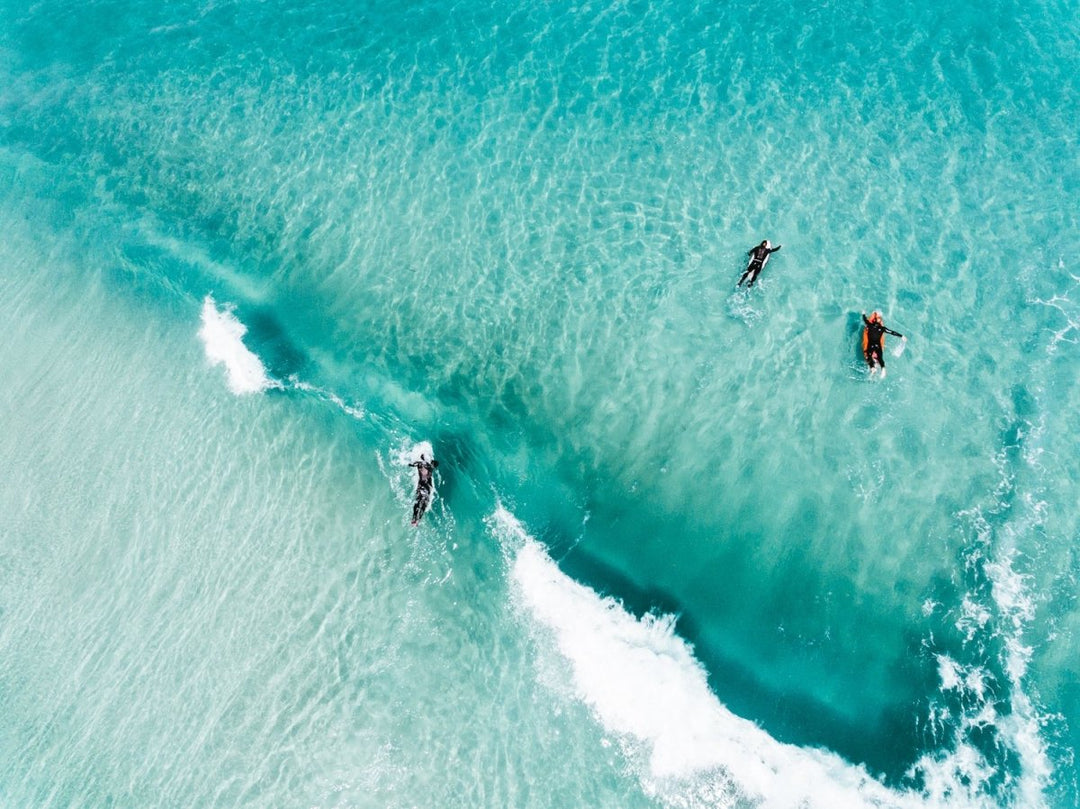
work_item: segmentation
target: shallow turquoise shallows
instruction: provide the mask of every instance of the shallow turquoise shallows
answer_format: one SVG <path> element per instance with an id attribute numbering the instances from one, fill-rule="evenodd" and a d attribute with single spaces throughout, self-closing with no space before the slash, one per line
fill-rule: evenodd
<path id="1" fill-rule="evenodd" d="M 0 808 L 286 807 L 613 807 L 989 807 L 1063 809 L 1080 804 L 1080 8 L 1074 0 L 736 4 L 625 0 L 450 2 L 0 0 Z M 869 374 L 861 355 L 861 312 L 884 314 L 886 374 Z M 434 499 L 418 527 L 409 526 L 419 455 L 438 458 Z M 752 288 L 736 286 L 753 245 L 780 245 Z"/>

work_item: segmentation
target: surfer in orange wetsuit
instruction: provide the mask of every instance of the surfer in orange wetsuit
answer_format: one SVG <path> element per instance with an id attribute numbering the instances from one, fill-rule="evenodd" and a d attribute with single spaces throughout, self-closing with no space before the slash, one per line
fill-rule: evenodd
<path id="1" fill-rule="evenodd" d="M 438 466 L 438 461 L 433 459 L 428 461 L 422 453 L 419 460 L 408 465 L 417 469 L 418 473 L 418 478 L 412 517 L 412 526 L 417 525 L 429 506 L 433 488 L 433 472 Z"/>
<path id="2" fill-rule="evenodd" d="M 885 365 L 883 347 L 883 336 L 887 333 L 903 339 L 903 335 L 884 326 L 881 314 L 874 311 L 868 319 L 864 311 L 862 318 L 865 325 L 864 342 L 863 350 L 865 359 L 872 374 L 879 366 L 884 374 Z"/>

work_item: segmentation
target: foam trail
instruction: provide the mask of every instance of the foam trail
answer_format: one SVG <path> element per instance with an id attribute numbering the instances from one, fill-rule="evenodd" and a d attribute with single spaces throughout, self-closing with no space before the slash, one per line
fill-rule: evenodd
<path id="1" fill-rule="evenodd" d="M 308 383 L 301 381 L 293 375 L 289 380 L 290 386 L 294 389 L 308 393 L 334 405 L 348 415 L 356 419 L 364 419 L 367 413 L 361 408 L 349 404 L 335 393 L 314 386 Z"/>
<path id="2" fill-rule="evenodd" d="M 825 750 L 802 748 L 777 741 L 753 723 L 730 713 L 710 691 L 703 666 L 694 658 L 691 648 L 674 633 L 674 616 L 633 617 L 615 600 L 603 597 L 566 576 L 510 512 L 500 505 L 488 522 L 511 556 L 511 577 L 517 597 L 532 618 L 552 633 L 559 651 L 571 664 L 575 695 L 591 707 L 600 723 L 631 748 L 644 748 L 647 762 L 639 776 L 645 788 L 667 805 L 680 806 L 841 807 L 961 807 L 981 805 L 980 799 L 952 792 L 939 796 L 889 789 L 864 770 Z"/>
<path id="3" fill-rule="evenodd" d="M 946 655 L 938 655 L 942 694 L 952 691 L 962 699 L 960 711 L 944 706 L 935 709 L 938 718 L 956 723 L 951 752 L 946 755 L 926 754 L 911 770 L 923 775 L 929 794 L 940 795 L 986 788 L 998 774 L 970 741 L 992 729 L 1002 745 L 1012 751 L 1018 761 L 1017 773 L 1007 779 L 1014 805 L 1030 809 L 1048 806 L 1046 792 L 1053 784 L 1054 770 L 1042 729 L 1048 720 L 1027 692 L 1028 669 L 1033 650 L 1024 640 L 1026 629 L 1035 617 L 1035 604 L 1028 575 L 1018 572 L 1013 564 L 1018 555 L 1017 538 L 1038 531 L 1044 519 L 1046 503 L 1026 495 L 1017 500 L 1013 516 L 1004 527 L 997 527 L 977 508 L 967 513 L 974 521 L 977 540 L 964 563 L 971 570 L 980 571 L 990 585 L 990 603 L 973 591 L 965 594 L 955 626 L 969 645 L 976 641 L 976 661 L 964 666 Z M 1008 710 L 1002 712 L 992 675 L 983 668 L 981 647 L 987 631 L 1003 642 L 997 660 L 1008 683 Z M 1043 426 L 1029 423 L 1024 460 L 1033 467 L 1038 463 Z M 1002 476 L 995 498 L 998 504 L 1005 504 L 1015 476 L 1003 453 L 996 458 Z"/>
<path id="4" fill-rule="evenodd" d="M 981 752 L 968 742 L 971 735 L 995 728 L 1003 742 L 1015 752 L 1020 764 L 1017 776 L 1012 784 L 1013 805 L 1027 809 L 1047 807 L 1045 791 L 1052 781 L 1053 771 L 1042 734 L 1042 716 L 1026 692 L 1024 682 L 1032 650 L 1020 641 L 1025 625 L 1033 616 L 1034 606 L 1023 579 L 1013 568 L 1011 555 L 1007 554 L 1003 561 L 986 564 L 986 572 L 992 585 L 992 597 L 1005 626 L 1002 662 L 1010 687 L 1009 711 L 1003 715 L 999 710 L 990 675 L 979 664 L 963 665 L 944 653 L 937 656 L 941 693 L 954 692 L 964 704 L 952 742 L 952 749 L 944 755 L 928 754 L 915 763 L 908 775 L 921 775 L 927 794 L 936 802 L 946 804 L 948 797 L 985 789 L 997 774 Z M 993 620 L 990 612 L 965 595 L 957 628 L 970 642 Z M 938 708 L 932 719 L 949 719 L 949 708 Z"/>
<path id="5" fill-rule="evenodd" d="M 208 295 L 204 301 L 201 316 L 202 325 L 199 331 L 199 337 L 203 341 L 206 354 L 212 365 L 225 365 L 230 390 L 237 395 L 241 395 L 260 392 L 269 388 L 280 388 L 281 384 L 268 376 L 260 359 L 245 346 L 242 339 L 248 329 L 235 316 L 229 307 L 218 309 L 212 297 Z"/>
<path id="6" fill-rule="evenodd" d="M 1005 639 L 1005 670 L 1012 688 L 1012 711 L 1006 722 L 1005 728 L 1021 761 L 1021 777 L 1017 792 L 1025 806 L 1043 806 L 1043 791 L 1052 778 L 1052 769 L 1041 733 L 1040 714 L 1023 687 L 1033 649 L 1021 642 L 1023 628 L 1034 616 L 1034 605 L 1023 579 L 1012 567 L 1012 553 L 1002 561 L 987 566 L 993 587 L 993 597 L 999 609 L 1011 625 L 1013 634 Z"/>

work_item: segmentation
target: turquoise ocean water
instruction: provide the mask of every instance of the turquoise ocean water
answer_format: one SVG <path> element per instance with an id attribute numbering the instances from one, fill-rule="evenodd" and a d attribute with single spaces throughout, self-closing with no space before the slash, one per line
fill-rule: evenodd
<path id="1" fill-rule="evenodd" d="M 1080 805 L 1080 453 L 1080 9 L 1075 2 L 816 3 L 542 2 L 113 1 L 0 3 L 0 807 L 1075 807 Z M 858 357 L 859 312 L 878 309 L 907 339 L 887 343 L 888 377 L 870 380 Z M 424 451 L 441 460 L 433 509 L 411 529 L 412 460 Z M 734 289 L 748 249 L 765 237 L 783 245 L 750 292 Z"/>

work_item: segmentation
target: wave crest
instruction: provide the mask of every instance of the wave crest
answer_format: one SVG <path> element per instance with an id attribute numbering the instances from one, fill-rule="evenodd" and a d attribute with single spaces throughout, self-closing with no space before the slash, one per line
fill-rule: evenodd
<path id="1" fill-rule="evenodd" d="M 235 315 L 230 307 L 218 308 L 211 295 L 204 299 L 201 315 L 201 327 L 198 334 L 203 343 L 206 355 L 211 364 L 225 366 L 229 388 L 234 394 L 243 395 L 260 392 L 273 387 L 281 387 L 279 383 L 269 377 L 260 358 L 247 348 L 242 340 L 248 329 Z"/>

